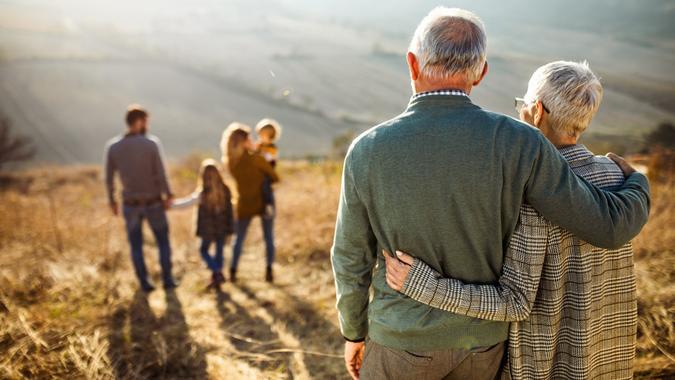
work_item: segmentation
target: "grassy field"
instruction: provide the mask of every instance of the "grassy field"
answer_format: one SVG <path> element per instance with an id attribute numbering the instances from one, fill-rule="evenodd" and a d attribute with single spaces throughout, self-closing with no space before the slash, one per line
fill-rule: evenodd
<path id="1" fill-rule="evenodd" d="M 254 227 L 240 265 L 240 281 L 235 285 L 227 283 L 220 294 L 203 290 L 209 276 L 198 256 L 191 211 L 170 212 L 175 272 L 182 284 L 175 292 L 156 291 L 147 296 L 137 291 L 121 219 L 111 217 L 106 205 L 99 167 L 57 167 L 38 169 L 0 177 L 0 379 L 33 378 L 235 378 L 306 378 L 327 379 L 347 377 L 340 357 L 342 342 L 336 323 L 333 285 L 329 259 L 339 187 L 340 166 L 332 163 L 313 164 L 284 162 L 280 167 L 284 180 L 278 190 L 279 213 L 276 226 L 278 249 L 277 283 L 272 287 L 263 281 L 264 267 L 259 227 Z M 675 263 L 675 185 L 671 176 L 653 185 L 653 210 L 650 222 L 635 243 L 639 298 L 638 377 L 675 376 L 675 332 L 673 328 Z M 172 181 L 178 195 L 192 192 L 199 157 L 191 157 L 172 166 Z M 150 235 L 146 230 L 146 260 L 158 284 L 157 253 Z"/>

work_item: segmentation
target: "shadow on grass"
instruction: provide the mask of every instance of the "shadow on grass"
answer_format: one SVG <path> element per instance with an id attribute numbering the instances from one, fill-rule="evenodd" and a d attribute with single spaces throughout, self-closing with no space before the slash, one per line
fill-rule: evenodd
<path id="1" fill-rule="evenodd" d="M 241 359 L 246 361 L 250 365 L 265 371 L 271 371 L 286 374 L 289 378 L 293 378 L 290 366 L 290 353 L 268 353 L 282 347 L 279 337 L 263 319 L 252 315 L 243 307 L 237 303 L 224 291 L 216 290 L 216 307 L 222 321 L 222 328 L 232 344 L 238 351 Z"/>
<path id="2" fill-rule="evenodd" d="M 205 351 L 191 339 L 181 303 L 174 290 L 166 290 L 165 297 L 167 307 L 164 315 L 157 319 L 149 304 L 145 293 L 137 291 L 128 307 L 120 306 L 111 315 L 109 323 L 110 332 L 108 356 L 113 367 L 116 379 L 170 378 L 193 379 L 203 379 L 207 377 Z"/>
<path id="3" fill-rule="evenodd" d="M 332 373 L 334 377 L 343 374 L 334 372 L 341 369 L 342 360 L 335 357 L 311 354 L 313 352 L 334 355 L 340 355 L 342 351 L 344 342 L 333 324 L 332 324 L 319 313 L 314 306 L 281 288 L 275 286 L 273 299 L 261 299 L 254 290 L 244 284 L 236 284 L 238 288 L 250 298 L 255 300 L 263 307 L 277 320 L 281 321 L 292 334 L 297 338 L 301 345 L 301 349 L 308 353 L 304 354 L 306 368 L 313 378 L 320 378 Z"/>

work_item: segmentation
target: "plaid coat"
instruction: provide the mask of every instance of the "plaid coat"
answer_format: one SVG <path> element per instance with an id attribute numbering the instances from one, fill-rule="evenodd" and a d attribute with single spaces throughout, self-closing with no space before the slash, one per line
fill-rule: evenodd
<path id="1" fill-rule="evenodd" d="M 508 358 L 503 377 L 517 379 L 632 379 L 637 321 L 636 285 L 634 271 L 632 246 L 628 244 L 616 250 L 600 249 L 582 241 L 563 229 L 553 225 L 538 214 L 531 206 L 522 205 L 519 223 L 511 239 L 505 256 L 502 274 L 497 285 L 480 285 L 466 284 L 458 280 L 445 278 L 421 261 L 416 259 L 402 290 L 404 294 L 428 305 L 455 313 L 489 320 L 512 321 L 509 334 Z M 576 174 L 604 189 L 615 189 L 623 183 L 624 175 L 612 161 L 603 156 L 595 156 L 582 145 L 559 149 Z"/>
<path id="2" fill-rule="evenodd" d="M 234 230 L 233 211 L 233 207 L 231 201 L 231 193 L 228 187 L 225 185 L 225 194 L 226 194 L 224 207 L 218 211 L 212 210 L 207 207 L 200 201 L 204 194 L 199 194 L 200 200 L 197 213 L 197 222 L 196 235 L 204 239 L 215 240 L 227 237 L 232 234 Z"/>

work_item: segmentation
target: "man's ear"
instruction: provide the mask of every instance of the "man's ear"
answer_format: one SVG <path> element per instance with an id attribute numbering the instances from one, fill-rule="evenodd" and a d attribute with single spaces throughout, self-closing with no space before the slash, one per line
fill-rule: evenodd
<path id="1" fill-rule="evenodd" d="M 473 84 L 474 87 L 479 85 L 480 83 L 487 74 L 488 72 L 488 63 L 489 62 L 485 61 L 482 72 L 480 76 Z"/>
<path id="2" fill-rule="evenodd" d="M 539 99 L 535 104 L 534 110 L 535 110 L 533 117 L 533 122 L 536 127 L 540 127 L 543 123 L 546 116 L 543 108 L 543 104 Z"/>
<path id="3" fill-rule="evenodd" d="M 419 65 L 416 57 L 412 52 L 408 52 L 406 58 L 409 70 L 411 80 L 413 81 L 417 81 L 419 77 Z"/>

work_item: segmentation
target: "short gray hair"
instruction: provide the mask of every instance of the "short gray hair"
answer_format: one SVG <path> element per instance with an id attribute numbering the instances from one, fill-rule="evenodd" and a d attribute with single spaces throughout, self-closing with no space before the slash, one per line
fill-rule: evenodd
<path id="1" fill-rule="evenodd" d="M 425 76 L 436 79 L 444 79 L 457 74 L 465 74 L 468 81 L 472 82 L 480 78 L 486 58 L 487 40 L 484 26 L 481 20 L 472 12 L 458 8 L 436 7 L 419 24 L 410 43 L 409 49 L 417 58 L 421 73 Z"/>
<path id="2" fill-rule="evenodd" d="M 603 95 L 603 87 L 599 80 L 591 70 L 587 62 L 555 61 L 538 68 L 531 77 L 525 97 L 526 102 L 530 103 L 540 101 L 551 111 L 548 115 L 552 129 L 576 138 L 585 131 L 599 108 Z"/>

